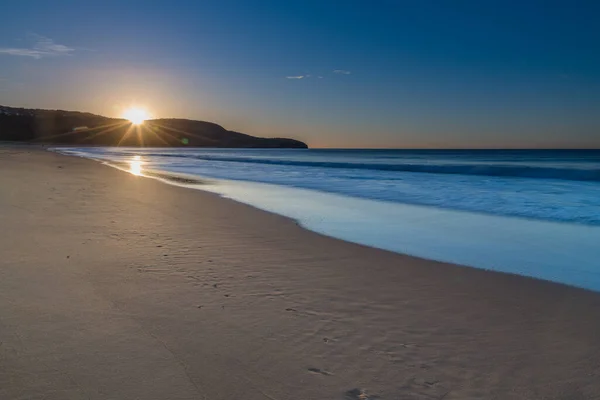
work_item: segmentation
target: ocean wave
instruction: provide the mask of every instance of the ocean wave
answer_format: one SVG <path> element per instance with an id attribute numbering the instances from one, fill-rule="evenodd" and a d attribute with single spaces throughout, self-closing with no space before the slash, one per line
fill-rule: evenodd
<path id="1" fill-rule="evenodd" d="M 395 159 L 370 152 L 339 151 L 293 152 L 231 150 L 189 149 L 65 148 L 53 150 L 69 154 L 115 163 L 122 163 L 139 156 L 143 157 L 144 169 L 196 176 L 200 179 L 216 179 L 264 183 L 338 194 L 350 197 L 397 203 L 409 204 L 511 217 L 600 226 L 600 186 L 598 182 L 598 158 L 595 153 L 584 156 L 568 154 L 532 154 L 516 157 L 512 165 L 506 165 L 510 158 L 503 155 L 502 160 L 469 155 L 453 160 L 447 154 L 420 161 L 412 154 L 405 158 L 399 151 Z M 582 172 L 591 174 L 582 177 Z"/>
<path id="2" fill-rule="evenodd" d="M 233 157 L 229 156 L 213 155 L 154 153 L 146 153 L 145 156 L 171 157 L 210 161 L 249 163 L 272 165 L 349 169 L 408 172 L 441 174 L 486 176 L 499 177 L 510 177 L 580 181 L 600 181 L 600 169 L 581 169 L 520 165 L 522 166 L 495 164 L 476 163 L 466 164 L 432 164 L 398 163 L 391 164 L 381 163 L 361 163 L 357 162 L 319 161 L 281 159 L 271 159 L 239 156 Z"/>

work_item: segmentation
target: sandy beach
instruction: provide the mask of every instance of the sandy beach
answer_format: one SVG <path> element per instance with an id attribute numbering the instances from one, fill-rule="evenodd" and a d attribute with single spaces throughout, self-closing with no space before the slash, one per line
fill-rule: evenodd
<path id="1" fill-rule="evenodd" d="M 206 192 L 179 187 L 122 172 L 93 161 L 51 153 L 35 147 L 4 146 L 0 152 L 0 400 L 33 399 L 178 399 L 274 399 L 600 399 L 600 294 L 553 283 L 424 260 L 344 242 L 307 231 L 292 221 Z"/>

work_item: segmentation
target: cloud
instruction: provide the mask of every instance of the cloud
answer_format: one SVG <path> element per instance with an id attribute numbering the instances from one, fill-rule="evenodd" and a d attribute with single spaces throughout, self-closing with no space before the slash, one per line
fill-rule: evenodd
<path id="1" fill-rule="evenodd" d="M 341 70 L 337 69 L 339 70 L 334 70 L 333 73 L 337 74 L 350 75 L 351 73 L 351 71 L 345 70 Z"/>
<path id="2" fill-rule="evenodd" d="M 29 36 L 35 41 L 32 46 L 28 48 L 0 48 L 0 54 L 16 56 L 30 57 L 36 59 L 40 59 L 44 57 L 67 56 L 72 54 L 76 49 L 71 48 L 64 45 L 55 43 L 52 39 L 42 36 L 33 34 Z"/>
<path id="3" fill-rule="evenodd" d="M 286 79 L 304 79 L 306 77 L 310 77 L 308 76 L 300 75 L 298 76 L 287 76 Z"/>

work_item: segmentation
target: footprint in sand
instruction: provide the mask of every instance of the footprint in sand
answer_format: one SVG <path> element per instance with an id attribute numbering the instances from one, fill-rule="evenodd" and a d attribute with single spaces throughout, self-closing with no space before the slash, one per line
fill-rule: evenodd
<path id="1" fill-rule="evenodd" d="M 333 375 L 332 373 L 318 368 L 314 368 L 310 367 L 312 368 L 308 368 L 308 372 L 309 371 L 316 374 L 320 374 L 322 375 L 329 376 Z"/>

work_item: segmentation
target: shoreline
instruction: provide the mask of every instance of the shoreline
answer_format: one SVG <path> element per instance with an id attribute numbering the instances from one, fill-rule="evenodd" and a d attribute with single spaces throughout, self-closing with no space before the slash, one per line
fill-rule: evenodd
<path id="1" fill-rule="evenodd" d="M 10 234 L 0 244 L 0 343 L 0 398 L 34 397 L 52 392 L 49 398 L 244 399 L 369 398 L 520 399 L 566 397 L 592 398 L 600 393 L 600 343 L 597 339 L 600 294 L 552 282 L 421 259 L 346 242 L 304 229 L 291 219 L 200 190 L 191 190 L 101 167 L 96 162 L 49 152 L 0 147 L 1 187 L 9 188 L 0 193 L 0 222 Z"/>
<path id="2" fill-rule="evenodd" d="M 600 292 L 600 275 L 595 272 L 596 244 L 600 237 L 600 228 L 593 226 L 502 216 L 419 205 L 382 202 L 370 199 L 353 198 L 331 193 L 257 182 L 229 180 L 158 169 L 154 170 L 139 166 L 140 171 L 131 171 L 129 162 L 115 162 L 89 157 L 74 155 L 96 161 L 124 172 L 156 179 L 164 183 L 207 192 L 248 205 L 256 209 L 291 219 L 308 231 L 347 242 L 416 258 L 532 278 Z M 381 215 L 371 212 L 370 219 L 356 214 L 357 210 L 375 208 L 385 210 Z M 406 229 L 390 229 L 386 221 L 399 220 Z M 345 212 L 354 213 L 352 218 L 344 217 Z M 299 205 L 291 208 L 285 205 L 291 202 Z M 378 239 L 372 236 L 375 231 L 380 232 Z M 445 243 L 441 248 L 436 248 L 436 243 Z M 452 237 L 447 237 L 446 232 L 454 232 Z M 493 233 L 488 230 L 488 226 L 494 226 Z M 331 209 L 330 204 L 340 205 Z M 389 240 L 381 240 L 382 235 Z M 270 198 L 280 199 L 273 202 Z M 347 211 L 338 211 L 345 207 Z"/>

